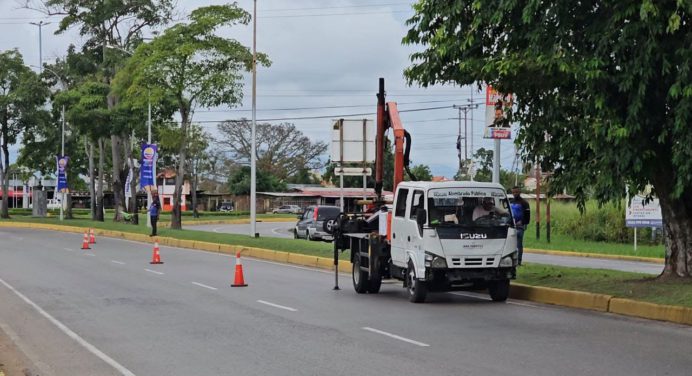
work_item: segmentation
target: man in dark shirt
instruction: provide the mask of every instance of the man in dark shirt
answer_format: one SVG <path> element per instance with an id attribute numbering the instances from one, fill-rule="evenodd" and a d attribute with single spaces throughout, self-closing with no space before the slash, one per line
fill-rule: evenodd
<path id="1" fill-rule="evenodd" d="M 516 186 L 512 188 L 513 201 L 513 205 L 521 205 L 521 216 L 515 216 L 519 219 L 516 222 L 517 238 L 518 260 L 518 265 L 521 265 L 522 261 L 523 251 L 523 238 L 524 232 L 530 221 L 530 205 L 525 199 L 521 197 L 521 193 L 520 188 Z"/>

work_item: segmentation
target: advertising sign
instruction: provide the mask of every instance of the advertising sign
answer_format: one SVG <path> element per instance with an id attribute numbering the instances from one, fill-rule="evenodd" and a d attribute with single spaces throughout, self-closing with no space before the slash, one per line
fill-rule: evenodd
<path id="1" fill-rule="evenodd" d="M 332 162 L 356 163 L 359 162 L 373 162 L 375 158 L 375 123 L 371 120 L 364 120 L 341 119 L 335 121 L 332 127 L 331 150 L 330 157 Z"/>
<path id="2" fill-rule="evenodd" d="M 141 160 L 140 177 L 140 185 L 143 190 L 148 191 L 156 188 L 155 177 L 153 176 L 154 166 L 156 162 L 157 152 L 157 144 L 142 144 Z"/>
<path id="3" fill-rule="evenodd" d="M 662 227 L 662 217 L 659 199 L 654 199 L 644 205 L 645 197 L 637 195 L 631 199 L 627 208 L 626 209 L 626 227 Z"/>
<path id="4" fill-rule="evenodd" d="M 512 105 L 512 95 L 499 93 L 489 85 L 486 90 L 486 128 L 484 134 L 484 138 L 501 139 L 510 139 L 511 137 L 510 123 L 507 114 Z"/>
<path id="5" fill-rule="evenodd" d="M 65 193 L 69 192 L 69 189 L 67 183 L 66 169 L 68 164 L 68 156 L 57 156 L 58 178 L 57 187 L 57 191 Z"/>

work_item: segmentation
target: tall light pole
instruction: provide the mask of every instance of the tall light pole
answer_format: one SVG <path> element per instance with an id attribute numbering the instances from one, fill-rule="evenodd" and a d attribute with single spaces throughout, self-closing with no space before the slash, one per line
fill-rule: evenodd
<path id="1" fill-rule="evenodd" d="M 43 68 L 42 51 L 42 27 L 51 23 L 49 23 L 43 22 L 42 19 L 39 23 L 31 22 L 29 23 L 36 26 L 38 26 L 39 30 L 39 63 L 38 67 L 39 69 L 39 73 L 42 73 Z"/>
<path id="2" fill-rule="evenodd" d="M 252 113 L 251 148 L 251 184 L 250 207 L 250 212 L 251 216 L 250 223 L 250 237 L 257 237 L 256 228 L 256 65 L 257 61 L 256 50 L 257 8 L 257 0 L 253 0 L 253 42 L 252 81 Z"/>
<path id="3" fill-rule="evenodd" d="M 65 114 L 65 106 L 63 103 L 61 110 L 61 156 L 65 156 L 65 121 L 66 123 Z M 67 86 L 62 78 L 54 71 L 52 69 L 46 68 L 47 71 L 54 75 L 57 79 L 61 86 L 63 91 L 67 91 Z M 65 196 L 64 192 L 61 192 L 60 213 L 60 221 L 64 221 L 64 210 Z"/>

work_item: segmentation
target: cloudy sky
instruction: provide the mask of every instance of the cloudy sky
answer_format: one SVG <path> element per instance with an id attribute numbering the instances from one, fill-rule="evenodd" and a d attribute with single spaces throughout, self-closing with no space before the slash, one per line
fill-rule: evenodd
<path id="1" fill-rule="evenodd" d="M 410 64 L 409 55 L 416 47 L 404 46 L 400 42 L 407 30 L 405 22 L 413 13 L 410 0 L 258 0 L 257 49 L 269 55 L 273 63 L 271 67 L 258 69 L 257 119 L 289 119 L 305 134 L 316 140 L 329 141 L 331 119 L 298 119 L 302 117 L 327 116 L 337 118 L 345 115 L 375 112 L 378 77 L 385 77 L 388 101 L 398 101 L 400 110 L 422 109 L 434 107 L 445 107 L 440 109 L 401 113 L 402 121 L 413 137 L 411 158 L 414 164 L 428 164 L 435 175 L 453 176 L 458 166 L 456 139 L 459 130 L 458 111 L 451 106 L 483 101 L 485 95 L 469 87 L 442 86 L 426 89 L 406 86 L 402 71 Z M 19 8 L 23 0 L 0 0 L 0 50 L 19 49 L 28 65 L 39 65 L 39 27 L 30 23 L 49 22 L 43 28 L 43 61 L 48 62 L 65 55 L 68 44 L 82 45 L 83 40 L 74 29 L 60 35 L 54 35 L 60 17 L 46 17 L 40 13 Z M 216 128 L 215 121 L 251 116 L 251 80 L 248 75 L 244 91 L 245 97 L 242 106 L 235 108 L 198 109 L 193 120 L 200 121 L 210 132 Z M 475 148 L 493 148 L 493 142 L 482 138 L 485 108 L 481 107 L 469 113 L 468 128 L 474 127 L 473 139 L 469 138 L 469 156 Z M 200 6 L 228 3 L 221 0 L 178 0 L 177 8 L 181 17 Z M 222 35 L 236 39 L 248 46 L 252 44 L 252 28 L 243 26 L 222 30 Z M 503 140 L 501 157 L 503 168 L 511 169 L 514 159 L 514 145 Z M 239 0 L 238 5 L 252 12 L 252 0 Z"/>

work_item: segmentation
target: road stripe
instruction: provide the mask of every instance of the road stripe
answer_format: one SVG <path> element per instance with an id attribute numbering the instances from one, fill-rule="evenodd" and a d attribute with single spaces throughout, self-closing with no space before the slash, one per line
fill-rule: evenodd
<path id="1" fill-rule="evenodd" d="M 95 254 L 91 253 L 84 253 L 85 256 L 93 256 L 91 257 L 96 256 Z"/>
<path id="2" fill-rule="evenodd" d="M 493 300 L 489 297 L 474 293 L 453 292 L 449 292 L 449 294 L 461 296 L 474 298 L 482 300 L 490 301 Z M 528 307 L 535 308 L 543 308 L 542 306 L 534 304 L 527 303 L 523 303 L 515 301 L 508 300 L 504 303 L 508 304 Z"/>
<path id="3" fill-rule="evenodd" d="M 431 345 L 424 343 L 420 342 L 403 337 L 390 333 L 369 327 L 363 327 L 364 330 L 383 335 L 402 341 L 423 347 L 428 347 Z"/>
<path id="4" fill-rule="evenodd" d="M 156 274 L 161 275 L 165 274 L 162 272 L 161 272 L 148 269 L 144 269 L 145 271 Z"/>
<path id="5" fill-rule="evenodd" d="M 76 250 L 69 248 L 62 248 L 66 251 L 74 252 Z"/>
<path id="6" fill-rule="evenodd" d="M 277 308 L 287 310 L 292 312 L 296 312 L 298 310 L 293 308 L 276 304 L 262 300 L 257 300 L 257 302 L 263 304 Z"/>
<path id="7" fill-rule="evenodd" d="M 120 261 L 112 260 L 111 261 L 111 262 L 117 264 L 121 265 L 125 265 L 125 263 Z"/>
<path id="8" fill-rule="evenodd" d="M 212 229 L 213 232 L 218 233 L 223 233 L 223 231 L 219 231 L 223 228 L 216 228 Z"/>
<path id="9" fill-rule="evenodd" d="M 192 284 L 205 288 L 212 290 L 218 290 L 217 288 L 206 285 L 201 283 L 195 282 L 191 282 Z"/>
<path id="10" fill-rule="evenodd" d="M 0 278 L 0 282 L 37 311 L 63 332 L 82 346 L 118 371 L 122 376 L 135 376 L 135 374 L 101 351 L 78 335 L 62 323 L 49 314 L 35 303 L 29 299 L 6 282 Z"/>

